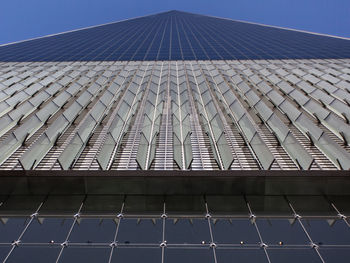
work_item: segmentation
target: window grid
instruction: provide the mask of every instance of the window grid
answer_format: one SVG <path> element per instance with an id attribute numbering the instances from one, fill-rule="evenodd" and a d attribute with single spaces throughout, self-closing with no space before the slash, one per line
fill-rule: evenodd
<path id="1" fill-rule="evenodd" d="M 173 258 L 173 253 L 182 249 L 188 249 L 188 251 L 210 251 L 213 262 L 220 262 L 217 258 L 217 252 L 221 257 L 226 253 L 233 253 L 253 249 L 253 251 L 263 251 L 266 262 L 274 262 L 275 252 L 288 251 L 292 248 L 296 251 L 313 251 L 321 262 L 325 262 L 322 253 L 340 249 L 344 251 L 350 250 L 350 243 L 340 245 L 315 243 L 311 234 L 304 225 L 305 220 L 317 220 L 343 222 L 347 232 L 349 228 L 348 220 L 328 198 L 320 197 L 324 201 L 322 205 L 328 204 L 331 210 L 326 215 L 321 213 L 314 215 L 299 213 L 294 207 L 289 197 L 277 196 L 271 196 L 271 198 L 284 198 L 285 206 L 290 208 L 290 213 L 270 215 L 252 209 L 251 202 L 257 208 L 257 199 L 251 199 L 251 197 L 235 196 L 236 200 L 242 200 L 242 208 L 238 209 L 238 213 L 224 212 L 224 213 L 216 211 L 216 203 L 206 201 L 212 196 L 195 196 L 191 197 L 181 196 L 177 197 L 171 196 L 165 197 L 157 196 L 144 203 L 152 206 L 149 211 L 135 207 L 143 197 L 129 204 L 130 212 L 124 209 L 129 197 L 124 197 L 119 211 L 112 210 L 101 213 L 84 212 L 84 207 L 87 197 L 85 196 L 76 211 L 70 214 L 51 214 L 46 211 L 46 197 L 32 213 L 28 214 L 15 213 L 17 217 L 2 210 L 1 218 L 13 219 L 25 217 L 29 219 L 18 237 L 10 243 L 1 243 L 0 246 L 9 250 L 3 262 L 12 262 L 11 258 L 22 252 L 21 248 L 40 248 L 44 249 L 55 248 L 60 249 L 55 262 L 61 262 L 66 253 L 82 248 L 88 249 L 103 249 L 108 250 L 108 262 L 115 262 L 114 258 L 119 250 L 123 252 L 141 249 L 145 251 L 159 251 L 159 262 L 166 263 L 168 254 Z M 63 242 L 59 243 L 49 240 L 45 243 L 36 243 L 21 240 L 26 234 L 32 228 L 35 220 L 45 226 L 44 218 L 73 219 L 72 223 Z M 111 235 L 112 239 L 104 242 L 74 242 L 70 241 L 74 231 L 82 227 L 85 221 L 100 219 L 99 227 L 106 220 L 115 220 L 115 230 Z M 283 231 L 278 232 L 260 232 L 265 227 L 261 220 L 270 220 L 272 225 L 273 220 L 280 220 L 294 224 L 292 232 L 296 232 L 296 227 L 300 228 L 310 242 L 304 243 L 283 243 Z M 216 227 L 224 223 L 246 225 L 255 232 L 257 242 L 250 242 L 248 229 L 243 231 L 248 235 L 246 240 L 238 232 L 232 236 L 229 228 L 226 235 L 233 238 L 243 238 L 239 243 L 222 243 L 222 232 Z M 141 231 L 143 240 L 154 240 L 139 243 L 132 241 L 122 242 L 126 232 L 132 235 L 139 232 L 132 231 Z M 267 234 L 280 235 L 280 242 L 274 243 L 265 240 Z M 190 207 L 183 207 L 182 200 L 187 200 Z M 154 239 L 156 226 L 160 231 Z M 207 240 L 200 241 L 202 235 L 207 236 Z M 313 200 L 312 197 L 304 196 L 305 200 Z M 51 201 L 61 196 L 51 196 Z M 5 199 L 2 206 L 6 205 L 9 199 Z M 187 238 L 196 242 L 186 242 Z M 173 241 L 175 236 L 170 235 L 177 235 L 175 244 Z M 227 206 L 236 204 L 228 202 Z M 329 225 L 329 230 L 334 226 Z M 270 253 L 274 254 L 272 259 Z M 224 196 L 221 200 L 226 200 Z M 225 225 L 226 229 L 230 225 Z M 192 205 L 196 206 L 190 209 Z"/>
<path id="2" fill-rule="evenodd" d="M 176 11 L 167 12 L 75 31 L 2 46 L 0 48 L 0 61 L 94 61 L 103 60 L 107 61 L 126 60 L 190 60 L 197 59 L 201 60 L 228 59 L 277 59 L 350 58 L 350 41 L 343 39 L 253 24 L 231 20 L 199 15 Z"/>

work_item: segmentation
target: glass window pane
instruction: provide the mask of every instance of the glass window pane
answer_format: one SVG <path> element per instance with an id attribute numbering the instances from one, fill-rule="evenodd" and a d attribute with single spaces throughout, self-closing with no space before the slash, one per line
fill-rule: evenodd
<path id="1" fill-rule="evenodd" d="M 199 249 L 184 249 L 166 248 L 165 251 L 164 262 L 167 263 L 191 263 L 195 262 L 206 263 L 212 263 L 214 262 L 214 258 L 213 251 L 210 249 L 206 247 L 207 248 Z"/>
<path id="2" fill-rule="evenodd" d="M 15 240 L 17 240 L 24 229 L 26 225 L 29 221 L 29 218 L 4 218 L 0 223 L 0 243 L 11 243 Z"/>
<path id="3" fill-rule="evenodd" d="M 218 214 L 224 214 L 222 213 L 228 214 L 243 215 L 245 216 L 249 214 L 249 212 L 243 196 L 207 196 L 206 198 L 209 212 L 213 215 Z"/>
<path id="4" fill-rule="evenodd" d="M 112 258 L 111 263 L 137 263 L 144 262 L 161 263 L 161 250 L 159 247 L 155 248 L 123 248 L 119 247 L 114 249 Z"/>
<path id="5" fill-rule="evenodd" d="M 202 244 L 203 240 L 206 244 L 210 243 L 210 234 L 209 227 L 207 219 L 195 219 L 189 218 L 183 219 L 171 218 L 166 219 L 165 234 L 165 239 L 168 244 Z"/>
<path id="6" fill-rule="evenodd" d="M 297 262 L 317 263 L 321 263 L 321 260 L 313 248 L 297 249 L 275 248 L 277 249 L 268 249 L 268 254 L 271 261 L 272 262 L 294 263 Z"/>
<path id="7" fill-rule="evenodd" d="M 288 204 L 283 196 L 247 196 L 247 199 L 251 208 L 253 213 L 256 215 L 290 215 L 293 213 L 292 212 Z"/>
<path id="8" fill-rule="evenodd" d="M 116 230 L 116 222 L 112 219 L 86 219 L 84 218 L 79 220 L 80 223 L 76 222 L 69 238 L 69 242 L 78 243 L 111 243 L 114 239 L 115 234 Z"/>
<path id="9" fill-rule="evenodd" d="M 288 196 L 288 198 L 295 211 L 302 216 L 313 215 L 328 215 L 333 216 L 337 215 L 336 211 L 334 209 L 326 199 L 322 196 L 302 196 L 298 195 L 300 196 Z"/>
<path id="10" fill-rule="evenodd" d="M 59 261 L 60 262 L 99 262 L 103 263 L 104 262 L 108 262 L 108 261 L 110 254 L 111 248 L 107 247 L 79 247 L 69 246 L 64 249 Z"/>
<path id="11" fill-rule="evenodd" d="M 350 215 L 350 196 L 333 196 L 329 198 L 334 204 L 339 211 L 341 213 L 348 216 Z"/>
<path id="12" fill-rule="evenodd" d="M 14 196 L 10 196 L 7 200 L 5 200 L 0 208 L 0 214 L 18 214 L 29 215 L 33 213 L 39 208 L 40 204 L 44 199 L 44 196 L 29 196 L 23 195 L 19 196 L 13 195 Z"/>
<path id="13" fill-rule="evenodd" d="M 283 245 L 303 244 L 308 245 L 310 242 L 298 221 L 291 219 L 257 219 L 257 225 L 259 229 L 263 242 L 272 245 L 278 245 L 280 241 Z"/>
<path id="14" fill-rule="evenodd" d="M 194 214 L 202 214 L 204 215 L 206 210 L 203 196 L 167 196 L 166 199 L 166 213 L 169 214 L 189 213 Z"/>
<path id="15" fill-rule="evenodd" d="M 350 245 L 350 228 L 343 220 L 325 219 L 305 219 L 301 221 L 314 242 L 318 244 L 331 245 Z"/>
<path id="16" fill-rule="evenodd" d="M 222 244 L 232 244 L 239 245 L 243 241 L 244 244 L 259 244 L 260 240 L 254 224 L 252 224 L 250 220 L 246 219 L 212 219 L 212 224 L 213 238 L 215 243 Z"/>
<path id="17" fill-rule="evenodd" d="M 325 261 L 325 262 L 330 263 L 336 263 L 341 262 L 345 260 L 346 262 L 350 257 L 350 248 L 320 248 L 319 250 L 321 255 Z"/>
<path id="18" fill-rule="evenodd" d="M 61 249 L 60 247 L 54 246 L 55 247 L 45 246 L 41 247 L 35 246 L 20 246 L 16 248 L 15 248 L 6 262 L 9 263 L 25 263 L 30 261 L 31 262 L 40 263 L 55 262 L 58 256 Z"/>
<path id="19" fill-rule="evenodd" d="M 124 210 L 124 214 L 137 214 L 142 213 L 157 214 L 161 215 L 163 212 L 163 205 L 164 201 L 162 196 L 127 196 L 126 198 Z"/>
<path id="20" fill-rule="evenodd" d="M 230 263 L 234 262 L 241 263 L 251 263 L 251 262 L 268 263 L 267 258 L 263 249 L 259 248 L 234 249 L 226 249 L 218 248 L 217 247 L 216 252 L 217 261 L 221 263 Z"/>
<path id="21" fill-rule="evenodd" d="M 82 214 L 93 214 L 97 213 L 102 214 L 116 214 L 120 212 L 124 198 L 123 196 L 117 195 L 89 195 L 85 201 L 81 211 Z"/>
<path id="22" fill-rule="evenodd" d="M 38 220 L 36 219 L 33 220 L 20 240 L 24 243 L 48 243 L 52 241 L 59 244 L 65 241 L 69 230 L 74 220 L 70 218 L 39 218 Z"/>
<path id="23" fill-rule="evenodd" d="M 11 245 L 0 245 L 0 261 L 3 262 L 4 258 L 7 256 L 10 251 L 12 247 Z"/>
<path id="24" fill-rule="evenodd" d="M 161 219 L 125 219 L 125 218 L 121 220 L 120 225 L 118 231 L 117 240 L 120 244 L 124 244 L 128 245 L 137 243 L 138 244 L 145 244 L 150 243 L 159 245 L 162 241 L 162 233 L 163 223 Z"/>
<path id="25" fill-rule="evenodd" d="M 49 196 L 47 200 L 44 203 L 39 212 L 39 214 L 55 214 L 59 215 L 64 214 L 68 214 L 73 215 L 78 212 L 81 205 L 84 199 L 84 196 L 78 196 Z"/>

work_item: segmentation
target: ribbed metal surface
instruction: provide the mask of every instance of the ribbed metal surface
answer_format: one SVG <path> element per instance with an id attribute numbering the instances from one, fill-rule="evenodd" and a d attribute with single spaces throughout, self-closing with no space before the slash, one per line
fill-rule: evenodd
<path id="1" fill-rule="evenodd" d="M 162 170 L 190 169 L 195 170 L 228 170 L 267 169 L 276 170 L 317 169 L 350 169 L 350 163 L 350 106 L 350 59 L 338 60 L 309 60 L 175 61 L 113 62 L 42 62 L 0 63 L 0 170 L 34 169 L 39 170 L 62 169 L 85 170 L 123 170 L 127 169 Z"/>

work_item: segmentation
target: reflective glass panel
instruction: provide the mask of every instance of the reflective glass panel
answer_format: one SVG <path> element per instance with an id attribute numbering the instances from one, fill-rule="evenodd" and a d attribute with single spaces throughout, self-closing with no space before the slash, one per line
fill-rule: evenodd
<path id="1" fill-rule="evenodd" d="M 350 249 L 349 247 L 343 248 L 320 248 L 320 250 L 319 250 L 324 260 L 328 263 L 332 263 L 345 262 L 349 260 L 350 258 Z"/>
<path id="2" fill-rule="evenodd" d="M 18 239 L 20 235 L 29 221 L 29 218 L 4 218 L 0 224 L 0 243 L 10 243 Z"/>
<path id="3" fill-rule="evenodd" d="M 249 219 L 228 219 L 212 219 L 212 227 L 214 242 L 220 244 L 232 244 L 239 245 L 242 241 L 244 245 L 245 244 L 258 244 L 260 241 L 258 234 L 254 225 Z"/>
<path id="4" fill-rule="evenodd" d="M 87 199 L 85 201 L 81 211 L 82 214 L 98 214 L 96 213 L 105 214 L 116 214 L 120 212 L 124 198 L 123 196 L 117 195 L 88 195 Z"/>
<path id="5" fill-rule="evenodd" d="M 2 262 L 4 259 L 8 254 L 12 247 L 11 245 L 0 245 L 0 261 Z"/>
<path id="6" fill-rule="evenodd" d="M 291 215 L 292 213 L 290 208 L 288 204 L 283 196 L 247 196 L 247 199 L 251 208 L 253 213 L 258 216 L 261 215 Z"/>
<path id="7" fill-rule="evenodd" d="M 169 214 L 189 213 L 192 214 L 205 214 L 205 204 L 203 196 L 173 196 L 171 195 L 166 197 L 166 213 Z"/>
<path id="8" fill-rule="evenodd" d="M 40 218 L 38 219 L 34 219 L 31 223 L 22 237 L 21 241 L 25 243 L 29 242 L 30 243 L 48 243 L 52 241 L 59 244 L 65 241 L 69 230 L 73 222 L 73 218 Z"/>
<path id="9" fill-rule="evenodd" d="M 297 213 L 303 215 L 301 216 L 314 215 L 323 215 L 336 216 L 337 214 L 333 207 L 330 204 L 323 196 L 288 196 L 288 198 L 291 204 Z"/>
<path id="10" fill-rule="evenodd" d="M 51 246 L 23 246 L 25 245 L 15 248 L 6 262 L 11 263 L 25 263 L 29 262 L 42 263 L 55 262 L 58 256 L 61 249 L 60 247 L 55 246 L 49 247 Z"/>
<path id="11" fill-rule="evenodd" d="M 61 256 L 59 262 L 65 263 L 76 262 L 87 262 L 92 263 L 96 262 L 101 263 L 105 262 L 107 263 L 110 255 L 111 248 L 107 247 L 79 247 L 69 246 L 65 248 L 64 248 Z"/>
<path id="12" fill-rule="evenodd" d="M 80 243 L 111 243 L 114 239 L 117 224 L 113 219 L 107 218 L 96 219 L 92 219 L 80 218 L 75 224 L 69 238 L 69 242 Z"/>
<path id="13" fill-rule="evenodd" d="M 257 224 L 263 241 L 268 244 L 275 245 L 279 245 L 281 241 L 284 246 L 285 245 L 302 244 L 308 245 L 310 242 L 298 221 L 291 219 L 274 219 L 269 218 L 265 219 L 257 219 Z"/>
<path id="14" fill-rule="evenodd" d="M 162 240 L 162 232 L 163 224 L 161 219 L 151 219 L 147 218 L 139 219 L 127 219 L 125 218 L 121 220 L 118 232 L 117 239 L 119 243 L 127 245 L 131 245 L 136 243 L 141 244 L 155 244 L 159 245 Z"/>
<path id="15" fill-rule="evenodd" d="M 182 219 L 174 218 L 169 218 L 166 220 L 165 231 L 165 240 L 170 244 L 202 244 L 203 240 L 206 244 L 210 243 L 210 236 L 209 227 L 207 219 L 198 219 L 180 218 Z"/>
<path id="16" fill-rule="evenodd" d="M 325 219 L 304 219 L 302 221 L 313 242 L 319 244 L 330 245 L 334 244 L 341 245 L 350 245 L 350 228 L 343 220 Z"/>
<path id="17" fill-rule="evenodd" d="M 44 199 L 44 196 L 38 196 L 15 195 L 11 196 L 3 202 L 2 206 L 0 206 L 0 214 L 18 214 L 29 215 L 33 213 L 39 208 L 40 204 Z"/>
<path id="18" fill-rule="evenodd" d="M 216 252 L 217 261 L 221 263 L 230 263 L 234 262 L 241 263 L 248 263 L 255 262 L 264 263 L 268 263 L 267 258 L 263 249 L 259 248 L 255 248 L 235 249 L 226 249 L 218 248 L 217 247 Z"/>
<path id="19" fill-rule="evenodd" d="M 348 216 L 350 215 L 350 196 L 333 196 L 329 198 L 334 204 L 339 211 L 339 212 Z"/>
<path id="20" fill-rule="evenodd" d="M 39 211 L 40 214 L 58 214 L 56 215 L 65 214 L 71 214 L 72 216 L 79 211 L 79 209 L 84 199 L 84 196 L 76 195 L 78 196 L 71 196 L 64 195 L 60 196 L 49 196 Z"/>
<path id="21" fill-rule="evenodd" d="M 311 248 L 297 249 L 298 248 L 292 249 L 279 248 L 273 249 L 268 249 L 268 254 L 271 261 L 272 262 L 294 263 L 298 262 L 317 263 L 322 263 L 322 262 L 319 257 L 315 251 L 315 250 L 310 247 Z"/>
<path id="22" fill-rule="evenodd" d="M 249 211 L 246 204 L 244 199 L 243 196 L 207 196 L 206 198 L 209 212 L 213 215 L 218 214 L 234 214 L 243 215 L 245 216 L 249 214 Z"/>
<path id="23" fill-rule="evenodd" d="M 163 212 L 163 208 L 164 198 L 161 196 L 127 196 L 125 202 L 123 213 L 128 214 L 134 214 L 143 213 L 156 214 L 161 215 Z"/>
<path id="24" fill-rule="evenodd" d="M 119 247 L 114 249 L 112 257 L 111 263 L 137 263 L 144 262 L 161 263 L 161 250 L 159 247 L 155 248 L 123 248 Z"/>
<path id="25" fill-rule="evenodd" d="M 167 263 L 180 263 L 178 262 L 187 263 L 199 262 L 204 263 L 213 263 L 214 261 L 214 257 L 213 252 L 210 248 L 206 247 L 207 248 L 197 249 L 184 249 L 166 248 L 165 251 L 164 262 Z"/>

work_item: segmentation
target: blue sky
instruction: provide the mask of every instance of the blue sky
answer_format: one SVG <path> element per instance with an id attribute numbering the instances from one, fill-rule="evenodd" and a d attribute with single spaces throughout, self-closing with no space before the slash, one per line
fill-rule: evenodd
<path id="1" fill-rule="evenodd" d="M 350 0 L 215 0 L 156 0 L 150 1 L 140 0 L 38 0 L 2 0 L 0 14 L 0 44 L 12 42 L 46 35 L 120 20 L 174 9 L 196 13 L 273 25 L 346 37 L 350 37 Z"/>

